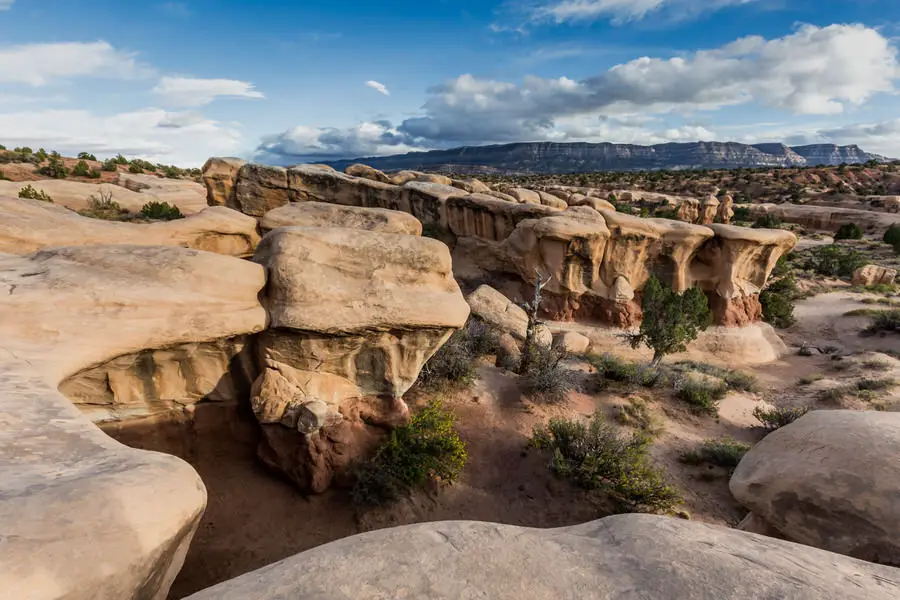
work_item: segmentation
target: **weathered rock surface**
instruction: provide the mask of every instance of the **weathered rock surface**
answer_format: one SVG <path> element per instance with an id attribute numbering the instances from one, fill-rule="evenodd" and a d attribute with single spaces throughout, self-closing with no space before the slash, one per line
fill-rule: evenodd
<path id="1" fill-rule="evenodd" d="M 140 212 L 142 206 L 151 201 L 164 202 L 175 205 L 187 216 L 207 208 L 206 193 L 202 186 L 187 180 L 166 180 L 153 176 L 145 176 L 141 181 L 160 180 L 154 187 L 136 191 L 111 183 L 90 183 L 60 179 L 49 179 L 25 182 L 0 181 L 0 196 L 9 197 L 18 197 L 19 190 L 28 185 L 49 195 L 53 200 L 54 204 L 74 210 L 88 209 L 92 199 L 100 199 L 101 195 L 108 196 L 123 208 L 134 213 Z"/>
<path id="2" fill-rule="evenodd" d="M 390 176 L 392 183 L 350 176 L 322 166 L 302 165 L 287 170 L 286 190 L 280 180 L 261 184 L 279 202 L 310 200 L 348 206 L 385 208 L 414 215 L 430 233 L 452 247 L 459 272 L 469 275 L 520 277 L 525 287 L 533 285 L 539 273 L 552 278 L 547 290 L 546 316 L 558 319 L 589 318 L 624 327 L 636 325 L 642 317 L 639 306 L 642 287 L 653 274 L 680 292 L 697 285 L 708 294 L 718 325 L 745 326 L 762 318 L 758 296 L 778 258 L 797 242 L 792 234 L 782 231 L 744 230 L 712 222 L 730 220 L 731 208 L 728 197 L 706 199 L 702 207 L 697 199 L 632 191 L 619 191 L 624 199 L 679 207 L 678 218 L 689 223 L 658 219 L 645 219 L 615 212 L 597 189 L 549 186 L 539 191 L 504 187 L 508 194 L 491 189 L 478 194 L 466 191 L 475 188 L 458 181 L 445 185 L 439 177 L 425 178 L 413 171 Z M 249 172 L 246 165 L 238 175 L 238 180 Z M 710 227 L 690 224 L 703 221 Z"/>
<path id="3" fill-rule="evenodd" d="M 806 228 L 824 232 L 834 233 L 843 225 L 854 223 L 859 226 L 865 231 L 880 236 L 892 225 L 900 223 L 900 215 L 894 213 L 876 212 L 849 208 L 786 204 L 759 204 L 747 205 L 753 215 L 773 214 L 786 223 L 793 223 L 801 225 Z"/>
<path id="4" fill-rule="evenodd" d="M 871 286 L 881 284 L 889 285 L 894 283 L 898 273 L 897 270 L 871 264 L 857 269 L 852 276 L 852 282 L 854 285 Z"/>
<path id="5" fill-rule="evenodd" d="M 581 354 L 587 351 L 590 346 L 591 342 L 589 338 L 576 332 L 564 332 L 554 337 L 553 347 L 560 351 L 570 354 Z"/>
<path id="6" fill-rule="evenodd" d="M 415 381 L 423 364 L 449 337 L 453 330 L 463 326 L 470 312 L 452 275 L 449 250 L 439 241 L 414 236 L 337 228 L 284 227 L 274 230 L 262 240 L 254 259 L 268 270 L 267 304 L 271 329 L 257 339 L 261 374 L 254 387 L 253 406 L 264 425 L 259 453 L 264 462 L 286 474 L 303 489 L 319 492 L 344 475 L 352 460 L 365 454 L 386 428 L 403 421 L 409 412 L 401 397 Z M 299 419 L 304 412 L 319 415 L 314 419 Z"/>
<path id="7" fill-rule="evenodd" d="M 328 203 L 310 201 L 310 202 L 291 203 L 269 211 L 260 222 L 260 228 L 265 232 L 281 227 L 291 226 L 308 227 L 342 227 L 387 233 L 403 234 L 417 236 L 421 235 L 422 225 L 416 218 L 409 214 L 392 210 L 337 205 Z"/>
<path id="8" fill-rule="evenodd" d="M 900 414 L 884 412 L 836 411 L 813 411 L 793 423 L 770 434 L 747 453 L 732 476 L 730 487 L 735 497 L 758 517 L 788 539 L 865 560 L 900 566 L 900 463 L 896 459 L 900 450 Z"/>
<path id="9" fill-rule="evenodd" d="M 262 268 L 244 260 L 181 248 L 122 246 L 84 247 L 47 249 L 28 256 L 0 255 L 0 468 L 0 528 L 3 532 L 3 550 L 0 554 L 0 588 L 9 598 L 111 600 L 138 598 L 162 600 L 177 573 L 205 505 L 206 492 L 198 476 L 185 462 L 170 456 L 131 449 L 112 440 L 91 423 L 56 388 L 63 379 L 145 350 L 214 342 L 260 331 L 267 318 L 256 297 L 264 283 Z"/>
<path id="10" fill-rule="evenodd" d="M 524 340 L 527 332 L 528 318 L 524 310 L 515 304 L 500 292 L 487 285 L 482 285 L 468 296 L 466 300 L 470 307 L 472 313 L 497 330 L 511 335 L 518 340 Z"/>
<path id="11" fill-rule="evenodd" d="M 238 172 L 247 162 L 236 158 L 210 158 L 204 165 L 202 169 L 202 178 L 207 190 L 207 202 L 209 206 L 232 206 L 231 201 L 233 191 Z"/>
<path id="12" fill-rule="evenodd" d="M 0 252 L 27 254 L 43 248 L 76 245 L 105 245 L 138 244 L 183 247 L 240 257 L 252 255 L 260 239 L 254 219 L 233 210 L 222 207 L 211 207 L 187 218 L 164 222 L 138 224 L 100 220 L 81 216 L 67 209 L 40 201 L 0 196 L 0 211 L 3 215 L 0 225 Z"/>
<path id="13" fill-rule="evenodd" d="M 363 164 L 355 164 L 345 168 L 345 173 L 350 176 L 366 178 L 383 183 L 391 183 L 390 177 L 383 172 Z"/>
<path id="14" fill-rule="evenodd" d="M 327 544 L 190 596 L 188 600 L 263 600 L 281 598 L 332 598 L 344 600 L 408 597 L 454 600 L 465 598 L 515 599 L 574 598 L 609 600 L 629 598 L 679 600 L 767 600 L 775 597 L 796 600 L 889 600 L 900 594 L 900 570 L 868 563 L 792 543 L 709 525 L 649 515 L 620 515 L 568 528 L 543 530 L 476 522 L 427 523 L 371 532 Z"/>

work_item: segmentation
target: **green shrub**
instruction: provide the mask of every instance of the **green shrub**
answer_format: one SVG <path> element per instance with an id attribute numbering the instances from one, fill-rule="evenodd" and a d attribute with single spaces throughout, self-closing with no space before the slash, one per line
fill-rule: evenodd
<path id="1" fill-rule="evenodd" d="M 624 360 L 609 354 L 589 356 L 589 361 L 597 371 L 597 379 L 600 387 L 605 387 L 606 383 L 610 381 L 649 388 L 653 388 L 665 384 L 668 378 L 668 374 L 666 370 L 658 367 L 654 368 L 642 363 Z"/>
<path id="2" fill-rule="evenodd" d="M 809 385 L 824 378 L 822 374 L 816 373 L 805 376 L 801 377 L 798 381 L 799 385 Z"/>
<path id="3" fill-rule="evenodd" d="M 178 207 L 170 205 L 166 202 L 151 201 L 143 205 L 140 212 L 143 217 L 154 220 L 173 220 L 183 218 L 183 215 Z"/>
<path id="4" fill-rule="evenodd" d="M 140 159 L 135 159 L 130 162 L 129 168 L 129 172 L 133 173 L 154 172 L 157 170 L 157 167 L 151 162 Z"/>
<path id="5" fill-rule="evenodd" d="M 85 177 L 89 177 L 91 171 L 89 165 L 83 160 L 79 160 L 79 161 L 72 170 L 71 174 L 74 176 Z"/>
<path id="6" fill-rule="evenodd" d="M 33 152 L 32 148 L 28 147 L 16 147 L 15 149 L 14 147 L 14 152 L 21 154 L 33 154 Z"/>
<path id="7" fill-rule="evenodd" d="M 863 255 L 854 249 L 832 244 L 813 248 L 802 266 L 807 269 L 813 270 L 819 275 L 835 277 L 850 277 L 856 270 L 865 265 L 867 261 Z"/>
<path id="8" fill-rule="evenodd" d="M 864 331 L 864 333 L 871 334 L 883 332 L 893 332 L 900 331 L 900 308 L 881 311 L 871 317 L 870 325 Z"/>
<path id="9" fill-rule="evenodd" d="M 454 332 L 446 343 L 426 362 L 421 371 L 418 380 L 421 385 L 428 388 L 441 388 L 445 387 L 456 388 L 467 387 L 473 383 L 477 375 L 477 362 L 478 354 L 473 348 L 473 344 L 466 327 Z"/>
<path id="10" fill-rule="evenodd" d="M 653 415 L 648 404 L 644 399 L 636 398 L 629 398 L 627 404 L 619 405 L 619 411 L 616 415 L 616 419 L 621 425 L 634 427 L 644 432 L 649 436 L 654 437 L 663 430 L 663 426 L 657 418 Z"/>
<path id="11" fill-rule="evenodd" d="M 896 224 L 892 224 L 886 231 L 883 237 L 884 242 L 893 246 L 896 247 L 900 244 L 900 225 Z"/>
<path id="12" fill-rule="evenodd" d="M 534 399 L 545 402 L 561 402 L 566 400 L 569 391 L 574 388 L 574 381 L 573 374 L 561 364 L 563 355 L 553 349 L 540 346 L 535 346 L 532 350 L 527 366 L 527 370 L 521 374 L 524 391 Z"/>
<path id="13" fill-rule="evenodd" d="M 178 178 L 182 176 L 182 170 L 174 166 L 162 166 L 161 170 L 164 177 L 169 178 Z"/>
<path id="14" fill-rule="evenodd" d="M 742 222 L 749 222 L 753 220 L 753 218 L 750 209 L 747 207 L 738 206 L 734 206 L 733 211 L 733 221 Z"/>
<path id="15" fill-rule="evenodd" d="M 664 473 L 652 463 L 648 452 L 652 441 L 647 435 L 637 432 L 625 437 L 619 436 L 615 427 L 605 422 L 602 415 L 598 411 L 588 425 L 580 421 L 553 418 L 546 427 L 535 427 L 531 442 L 536 447 L 550 452 L 552 456 L 551 469 L 559 475 L 588 490 L 599 490 L 607 494 L 617 505 L 619 509 L 631 512 L 661 512 L 670 511 L 680 502 L 677 491 L 666 483 Z"/>
<path id="16" fill-rule="evenodd" d="M 752 228 L 775 229 L 779 229 L 782 225 L 780 218 L 776 215 L 772 213 L 767 213 L 757 217 L 756 221 L 753 223 Z"/>
<path id="17" fill-rule="evenodd" d="M 819 400 L 826 402 L 839 402 L 845 398 L 851 390 L 845 386 L 838 386 L 820 391 L 817 396 Z"/>
<path id="18" fill-rule="evenodd" d="M 763 311 L 763 319 L 776 328 L 787 328 L 797 323 L 794 317 L 795 301 L 799 294 L 795 276 L 792 268 L 786 257 L 782 256 L 777 262 L 775 267 L 765 288 L 760 294 L 759 298 Z"/>
<path id="19" fill-rule="evenodd" d="M 1 144 L 0 145 L 0 151 L 4 151 L 8 149 L 7 148 L 5 145 Z"/>
<path id="20" fill-rule="evenodd" d="M 766 409 L 761 406 L 757 406 L 752 413 L 755 418 L 768 430 L 773 431 L 789 424 L 803 416 L 811 410 L 807 407 L 789 408 L 780 408 Z"/>
<path id="21" fill-rule="evenodd" d="M 97 161 L 97 159 L 95 155 L 85 152 L 80 152 L 77 156 L 78 159 L 83 160 Z"/>
<path id="22" fill-rule="evenodd" d="M 468 321 L 465 328 L 467 339 L 471 353 L 477 356 L 486 356 L 496 354 L 499 348 L 499 337 L 495 331 L 487 324 L 482 320 L 473 316 Z"/>
<path id="23" fill-rule="evenodd" d="M 834 236 L 834 240 L 857 240 L 862 239 L 863 235 L 862 229 L 854 223 L 849 223 L 840 226 Z"/>
<path id="24" fill-rule="evenodd" d="M 129 164 L 129 160 L 121 154 L 117 154 L 117 156 L 110 160 L 114 161 L 116 164 L 121 165 L 127 165 Z"/>
<path id="25" fill-rule="evenodd" d="M 888 378 L 864 378 L 856 381 L 856 388 L 860 391 L 880 391 L 888 389 L 896 385 L 896 380 Z"/>
<path id="26" fill-rule="evenodd" d="M 696 411 L 714 416 L 718 415 L 718 403 L 726 395 L 728 388 L 725 382 L 715 378 L 711 380 L 687 375 L 676 380 L 675 389 L 676 397 L 690 405 Z"/>
<path id="27" fill-rule="evenodd" d="M 61 157 L 58 153 L 55 152 L 48 156 L 48 164 L 38 169 L 38 173 L 51 178 L 61 179 L 66 177 L 70 171 L 65 167 Z"/>
<path id="28" fill-rule="evenodd" d="M 680 361 L 674 365 L 676 369 L 683 372 L 688 371 L 695 371 L 722 380 L 728 389 L 743 391 L 754 391 L 757 386 L 757 380 L 754 375 L 706 363 L 695 361 Z"/>
<path id="29" fill-rule="evenodd" d="M 634 349 L 644 344 L 655 352 L 650 365 L 656 367 L 666 355 L 686 350 L 687 344 L 695 339 L 700 332 L 708 328 L 712 321 L 712 316 L 706 296 L 699 288 L 693 287 L 680 294 L 668 286 L 664 286 L 656 276 L 651 276 L 642 290 L 642 298 L 641 305 L 644 316 L 638 333 L 625 336 Z"/>
<path id="30" fill-rule="evenodd" d="M 680 458 L 682 462 L 692 465 L 710 464 L 730 469 L 736 468 L 742 458 L 750 450 L 749 446 L 729 438 L 725 438 L 717 440 L 707 440 L 693 450 L 683 453 Z"/>
<path id="31" fill-rule="evenodd" d="M 97 194 L 89 196 L 89 208 L 78 212 L 82 216 L 105 220 L 119 221 L 131 219 L 132 215 L 129 211 L 123 208 L 113 199 L 111 192 L 105 192 L 101 190 Z"/>
<path id="32" fill-rule="evenodd" d="M 109 159 L 104 161 L 101 167 L 102 171 L 109 172 L 116 172 L 118 169 L 118 163 L 113 159 Z"/>
<path id="33" fill-rule="evenodd" d="M 28 184 L 19 190 L 18 195 L 19 198 L 38 200 L 46 202 L 53 203 L 52 199 L 45 191 L 36 189 L 32 185 Z"/>
<path id="34" fill-rule="evenodd" d="M 408 424 L 394 429 L 388 439 L 378 448 L 373 456 L 358 467 L 352 494 L 355 503 L 366 505 L 380 505 L 388 503 L 411 491 L 424 488 L 430 482 L 450 483 L 457 479 L 467 460 L 466 445 L 460 438 L 454 426 L 455 418 L 452 413 L 443 409 L 439 403 L 432 403 L 412 417 Z"/>
<path id="35" fill-rule="evenodd" d="M 45 160 L 50 156 L 44 148 L 40 148 L 35 155 L 38 160 L 38 161 L 42 162 Z"/>
<path id="36" fill-rule="evenodd" d="M 133 163 L 129 165 L 129 173 L 135 174 L 139 174 L 144 173 L 144 169 L 140 165 L 136 163 Z"/>
<path id="37" fill-rule="evenodd" d="M 655 209 L 653 213 L 653 217 L 657 218 L 673 220 L 678 220 L 678 212 L 679 212 L 677 208 L 660 207 Z"/>

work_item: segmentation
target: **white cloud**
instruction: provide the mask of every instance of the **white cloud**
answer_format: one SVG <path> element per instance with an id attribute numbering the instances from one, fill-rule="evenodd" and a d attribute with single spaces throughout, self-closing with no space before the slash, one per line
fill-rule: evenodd
<path id="1" fill-rule="evenodd" d="M 347 129 L 323 128 L 299 126 L 280 134 L 264 138 L 257 149 L 260 159 L 289 164 L 317 158 L 325 159 L 352 156 L 371 156 L 402 153 L 423 149 L 420 147 L 407 144 L 404 137 L 386 121 L 363 122 L 355 127 Z"/>
<path id="2" fill-rule="evenodd" d="M 41 147 L 70 155 L 85 151 L 108 157 L 118 153 L 185 167 L 201 166 L 210 155 L 232 155 L 241 149 L 242 135 L 237 129 L 192 113 L 173 113 L 158 109 L 148 109 L 139 111 L 105 116 L 96 115 L 84 110 L 49 110 L 29 112 L 0 113 L 0 128 L 3 143 L 10 147 L 26 145 L 36 148 Z"/>
<path id="3" fill-rule="evenodd" d="M 265 98 L 264 94 L 254 89 L 254 84 L 230 79 L 209 79 L 178 77 L 162 77 L 159 83 L 153 90 L 166 102 L 172 105 L 183 106 L 200 106 L 208 104 L 221 97 L 258 99 Z"/>
<path id="4" fill-rule="evenodd" d="M 784 37 L 769 40 L 756 36 L 742 38 L 722 47 L 668 59 L 643 57 L 612 68 L 593 77 L 578 81 L 565 77 L 551 79 L 529 76 L 520 83 L 486 80 L 466 74 L 429 90 L 430 96 L 419 114 L 395 126 L 384 121 L 364 136 L 358 128 L 346 130 L 297 128 L 268 140 L 264 152 L 297 156 L 307 152 L 338 156 L 404 152 L 408 148 L 443 148 L 460 145 L 541 140 L 582 140 L 645 143 L 715 138 L 713 131 L 697 126 L 649 127 L 635 121 L 635 115 L 691 114 L 749 102 L 799 115 L 818 114 L 833 115 L 863 104 L 879 93 L 891 93 L 900 74 L 897 49 L 878 30 L 859 25 L 834 25 L 823 28 L 807 25 Z"/>
<path id="5" fill-rule="evenodd" d="M 9 10 L 12 6 L 14 4 L 15 0 L 0 0 L 0 11 L 2 11 Z"/>
<path id="6" fill-rule="evenodd" d="M 674 18 L 684 18 L 703 12 L 712 12 L 730 6 L 748 4 L 758 0 L 564 0 L 548 4 L 544 3 L 532 10 L 531 17 L 532 21 L 551 21 L 559 24 L 566 23 L 589 22 L 604 19 L 611 20 L 615 25 L 642 19 L 653 13 L 665 12 Z"/>
<path id="7" fill-rule="evenodd" d="M 387 87 L 383 84 L 374 80 L 370 80 L 365 82 L 366 86 L 371 88 L 386 96 L 390 96 L 390 92 Z"/>
<path id="8" fill-rule="evenodd" d="M 85 77 L 116 79 L 130 79 L 149 76 L 154 71 L 136 61 L 135 54 L 117 50 L 104 40 L 90 43 L 76 42 L 46 43 L 27 44 L 0 48 L 0 83 L 16 83 L 37 86 L 45 85 L 52 80 L 64 80 Z"/>

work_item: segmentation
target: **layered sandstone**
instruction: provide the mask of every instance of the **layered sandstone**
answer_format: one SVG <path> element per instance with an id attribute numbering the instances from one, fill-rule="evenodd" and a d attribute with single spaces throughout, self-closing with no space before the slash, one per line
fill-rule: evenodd
<path id="1" fill-rule="evenodd" d="M 100 220 L 81 216 L 63 207 L 39 201 L 0 196 L 0 211 L 3 215 L 0 225 L 0 252 L 26 254 L 45 248 L 63 246 L 137 244 L 183 247 L 240 257 L 251 256 L 260 239 L 255 220 L 236 211 L 221 207 L 210 207 L 192 216 L 171 221 L 141 224 Z"/>
<path id="2" fill-rule="evenodd" d="M 762 318 L 758 295 L 779 256 L 790 250 L 796 241 L 793 235 L 784 231 L 744 230 L 713 222 L 731 220 L 731 199 L 710 197 L 703 201 L 660 195 L 652 200 L 679 207 L 680 222 L 663 219 L 645 219 L 618 213 L 592 189 L 552 187 L 537 191 L 513 187 L 469 194 L 465 185 L 422 181 L 421 174 L 409 173 L 386 178 L 359 166 L 349 171 L 367 175 L 362 178 L 317 165 L 299 165 L 269 178 L 259 176 L 270 168 L 246 165 L 236 174 L 235 207 L 260 218 L 259 210 L 242 208 L 260 204 L 260 198 L 270 198 L 266 205 L 308 201 L 399 211 L 414 215 L 430 233 L 453 246 L 457 274 L 516 277 L 523 283 L 523 297 L 539 275 L 550 278 L 545 306 L 548 316 L 560 319 L 583 317 L 620 326 L 634 326 L 640 319 L 640 293 L 649 276 L 655 275 L 680 292 L 697 285 L 708 294 L 718 325 L 746 325 Z M 252 190 L 252 198 L 243 199 L 241 189 Z M 635 201 L 638 191 L 626 197 Z"/>
<path id="3" fill-rule="evenodd" d="M 416 379 L 423 364 L 467 319 L 469 310 L 452 275 L 449 250 L 441 242 L 416 236 L 337 227 L 330 228 L 282 227 L 265 236 L 254 258 L 268 273 L 266 304 L 271 329 L 258 339 L 258 357 L 262 371 L 254 386 L 252 404 L 265 434 L 259 453 L 266 463 L 291 477 L 302 489 L 319 492 L 344 475 L 352 461 L 363 456 L 388 428 L 404 420 L 408 412 L 402 397 Z"/>
<path id="4" fill-rule="evenodd" d="M 0 411 L 5 425 L 0 429 L 0 522 L 4 538 L 0 562 L 0 588 L 9 598 L 117 600 L 121 598 L 163 599 L 177 573 L 206 502 L 205 488 L 190 466 L 174 457 L 127 448 L 104 435 L 56 389 L 61 382 L 106 365 L 108 375 L 115 371 L 116 360 L 148 350 L 212 344 L 261 331 L 267 318 L 256 297 L 265 283 L 260 266 L 231 257 L 172 247 L 84 246 L 43 250 L 27 256 L 0 255 Z"/>
<path id="5" fill-rule="evenodd" d="M 362 230 L 411 235 L 417 236 L 422 234 L 422 224 L 414 217 L 404 212 L 375 208 L 365 208 L 353 206 L 345 206 L 313 201 L 291 203 L 267 212 L 259 223 L 264 233 L 280 227 L 294 226 L 307 227 L 343 227 Z"/>

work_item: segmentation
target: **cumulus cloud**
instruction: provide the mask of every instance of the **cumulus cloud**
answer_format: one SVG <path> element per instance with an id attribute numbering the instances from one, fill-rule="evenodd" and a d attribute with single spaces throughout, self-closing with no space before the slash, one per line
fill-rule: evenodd
<path id="1" fill-rule="evenodd" d="M 386 96 L 390 96 L 390 92 L 387 87 L 383 84 L 374 80 L 370 80 L 365 82 L 366 86 L 373 89 Z"/>
<path id="2" fill-rule="evenodd" d="M 105 41 L 85 42 L 40 43 L 19 45 L 0 48 L 0 83 L 28 84 L 34 86 L 46 85 L 53 80 L 64 80 L 85 77 L 116 79 L 131 79 L 153 75 L 153 70 L 137 61 L 135 54 L 118 50 Z"/>
<path id="3" fill-rule="evenodd" d="M 325 160 L 351 156 L 356 157 L 403 153 L 423 149 L 421 146 L 409 144 L 407 136 L 403 135 L 387 121 L 363 122 L 355 127 L 346 129 L 309 127 L 299 126 L 282 133 L 264 138 L 257 150 L 259 158 L 268 162 L 287 164 L 296 163 L 312 160 Z"/>
<path id="4" fill-rule="evenodd" d="M 219 98 L 247 98 L 256 99 L 265 98 L 264 94 L 254 89 L 253 83 L 228 79 L 211 79 L 176 77 L 163 77 L 154 90 L 167 104 L 181 106 L 200 106 L 208 104 Z"/>
<path id="5" fill-rule="evenodd" d="M 357 156 L 358 149 L 396 151 L 393 147 L 436 148 L 458 145 L 537 140 L 585 140 L 632 136 L 643 144 L 655 139 L 679 140 L 713 133 L 705 130 L 678 129 L 662 131 L 611 124 L 601 118 L 634 115 L 687 114 L 751 102 L 799 115 L 840 113 L 849 107 L 862 105 L 875 94 L 894 92 L 894 82 L 900 75 L 897 49 L 879 31 L 860 25 L 834 25 L 823 28 L 807 25 L 784 37 L 769 40 L 756 36 L 742 38 L 719 48 L 667 59 L 643 57 L 616 66 L 593 77 L 578 81 L 565 77 L 551 79 L 529 76 L 519 83 L 481 79 L 468 74 L 432 88 L 419 116 L 408 118 L 396 127 L 386 122 L 377 126 L 389 142 L 361 144 L 357 130 L 304 130 L 304 145 L 337 155 Z M 320 131 L 322 139 L 310 140 L 311 131 Z M 274 154 L 277 144 L 268 150 Z"/>
<path id="6" fill-rule="evenodd" d="M 158 162 L 172 163 L 187 167 L 201 166 L 210 155 L 232 155 L 241 148 L 242 134 L 234 128 L 195 114 L 173 113 L 158 109 L 148 109 L 139 111 L 102 116 L 83 110 L 49 110 L 26 112 L 0 113 L 0 129 L 3 133 L 4 143 L 11 147 L 25 145 L 57 150 L 64 154 L 73 155 L 82 151 L 92 152 L 101 156 L 110 156 L 119 153 Z"/>

